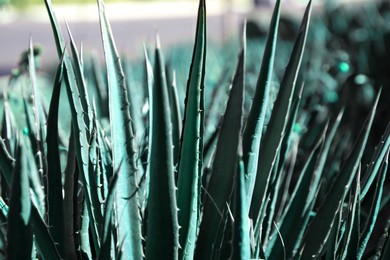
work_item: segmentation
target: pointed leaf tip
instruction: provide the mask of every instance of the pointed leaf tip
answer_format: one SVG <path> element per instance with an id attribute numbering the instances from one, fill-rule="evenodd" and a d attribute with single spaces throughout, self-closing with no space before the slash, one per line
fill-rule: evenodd
<path id="1" fill-rule="evenodd" d="M 299 34 L 302 33 L 307 30 L 310 17 L 312 8 L 312 1 L 310 0 L 307 6 L 303 17 L 303 21 L 302 22 L 299 30 Z"/>
<path id="2" fill-rule="evenodd" d="M 156 31 L 155 38 L 156 49 L 161 49 L 161 45 L 160 36 L 158 32 L 159 31 Z"/>

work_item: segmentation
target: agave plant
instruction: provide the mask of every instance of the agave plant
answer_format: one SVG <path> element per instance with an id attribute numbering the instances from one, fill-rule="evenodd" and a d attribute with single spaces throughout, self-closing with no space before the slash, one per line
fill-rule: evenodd
<path id="1" fill-rule="evenodd" d="M 140 65 L 146 76 L 140 82 L 131 81 L 129 65 L 119 57 L 102 0 L 98 0 L 101 33 L 105 57 L 105 69 L 92 62 L 90 73 L 68 27 L 69 44 L 66 44 L 50 0 L 45 0 L 57 48 L 59 63 L 52 87 L 50 103 L 46 102 L 37 73 L 32 41 L 27 56 L 26 77 L 13 77 L 4 96 L 0 162 L 1 178 L 0 216 L 4 224 L 0 230 L 0 245 L 2 256 L 11 259 L 145 259 L 310 259 L 314 258 L 341 259 L 369 258 L 388 259 L 390 246 L 388 239 L 390 218 L 380 240 L 371 239 L 379 214 L 387 200 L 383 198 L 390 148 L 390 121 L 375 151 L 365 151 L 380 97 L 379 90 L 359 134 L 355 137 L 355 129 L 341 128 L 345 108 L 342 104 L 331 109 L 331 119 L 318 121 L 305 92 L 311 86 L 305 83 L 302 65 L 309 26 L 312 2 L 308 3 L 285 70 L 280 81 L 274 81 L 274 64 L 280 19 L 281 1 L 276 1 L 255 86 L 247 86 L 247 41 L 245 25 L 234 77 L 222 79 L 230 85 L 225 106 L 220 90 L 215 89 L 211 98 L 205 97 L 205 79 L 208 72 L 207 63 L 206 2 L 200 0 L 194 46 L 185 95 L 183 116 L 181 108 L 182 101 L 175 74 L 165 61 L 158 35 L 154 53 L 145 48 L 144 63 Z M 70 114 L 71 124 L 65 124 L 59 111 L 65 107 Z M 247 87 L 255 90 L 249 110 L 246 105 Z M 22 84 L 24 97 L 15 96 L 16 83 Z M 364 153 L 373 157 L 367 167 L 362 166 Z M 61 99 L 61 87 L 66 89 L 67 100 Z M 222 118 L 216 111 L 224 111 Z M 274 101 L 271 93 L 277 93 Z"/>

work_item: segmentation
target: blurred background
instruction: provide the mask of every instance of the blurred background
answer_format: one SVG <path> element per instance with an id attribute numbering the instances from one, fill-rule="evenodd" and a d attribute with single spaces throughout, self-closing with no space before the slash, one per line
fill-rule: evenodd
<path id="1" fill-rule="evenodd" d="M 107 12 L 110 20 L 117 45 L 121 52 L 133 57 L 144 44 L 150 42 L 157 30 L 160 34 L 163 46 L 167 47 L 174 43 L 192 42 L 194 34 L 198 0 L 126 0 L 106 0 Z M 8 74 L 11 68 L 17 65 L 20 53 L 27 49 L 30 35 L 35 44 L 40 44 L 43 48 L 45 54 L 42 59 L 43 64 L 47 64 L 55 54 L 54 42 L 43 0 L 0 0 L 0 47 L 2 51 L 0 59 L 0 75 Z M 273 7 L 274 0 L 207 0 L 209 38 L 214 41 L 223 41 L 237 34 L 244 18 L 254 17 L 259 20 L 268 21 Z M 101 42 L 98 21 L 96 0 L 52 0 L 58 18 L 64 24 L 67 20 L 76 42 L 82 42 L 86 49 L 94 49 L 101 54 Z M 302 9 L 307 4 L 307 0 L 283 0 L 283 11 L 302 15 L 297 10 Z M 322 1 L 314 1 L 318 4 Z"/>

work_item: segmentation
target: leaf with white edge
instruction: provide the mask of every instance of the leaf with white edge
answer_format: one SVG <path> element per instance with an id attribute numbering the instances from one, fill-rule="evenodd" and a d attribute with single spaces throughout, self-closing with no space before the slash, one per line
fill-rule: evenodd
<path id="1" fill-rule="evenodd" d="M 187 86 L 182 136 L 180 150 L 178 172 L 178 183 L 177 198 L 179 211 L 178 215 L 180 228 L 179 233 L 179 238 L 181 249 L 178 256 L 182 259 L 193 259 L 194 255 L 197 232 L 197 227 L 199 223 L 200 211 L 200 197 L 201 175 L 203 160 L 204 104 L 204 80 L 206 60 L 206 8 L 204 0 L 200 0 L 199 5 L 197 22 L 195 43 L 188 82 Z"/>
<path id="2" fill-rule="evenodd" d="M 273 69 L 278 30 L 279 26 L 280 8 L 280 0 L 276 0 L 274 9 L 270 24 L 270 28 L 268 33 L 266 45 L 264 51 L 262 63 L 254 97 L 243 134 L 243 158 L 246 169 L 247 181 L 246 189 L 248 194 L 247 201 L 249 204 L 251 200 L 255 182 L 257 170 L 261 139 L 264 126 L 264 122 L 268 106 L 269 94 Z"/>
<path id="3" fill-rule="evenodd" d="M 257 172 L 250 210 L 250 216 L 254 219 L 258 219 L 259 214 L 263 211 L 264 203 L 266 199 L 268 187 L 273 166 L 280 149 L 281 143 L 285 134 L 285 130 L 287 123 L 295 87 L 304 50 L 308 30 L 312 4 L 311 0 L 307 6 L 301 24 L 287 67 L 280 85 L 279 92 L 272 111 L 270 120 L 268 124 L 267 129 L 261 144 L 262 149 L 260 150 L 258 163 Z"/>
<path id="4" fill-rule="evenodd" d="M 314 256 L 317 257 L 321 254 L 329 236 L 330 228 L 334 222 L 334 218 L 339 208 L 340 203 L 342 203 L 348 191 L 356 173 L 365 148 L 375 114 L 380 94 L 379 92 L 371 111 L 361 132 L 352 150 L 340 172 L 338 173 L 337 178 L 331 187 L 324 201 L 326 202 L 320 206 L 316 215 L 309 227 L 306 233 L 303 243 L 305 247 L 302 255 L 302 259 L 310 259 Z"/>
<path id="5" fill-rule="evenodd" d="M 103 1 L 99 0 L 98 2 L 101 33 L 106 62 L 107 75 L 109 95 L 109 106 L 111 137 L 113 168 L 114 172 L 118 171 L 118 182 L 115 194 L 115 199 L 117 223 L 118 241 L 121 246 L 121 254 L 124 259 L 141 259 L 143 256 L 143 252 L 141 240 L 141 221 L 138 209 L 138 170 L 136 164 L 136 154 L 134 144 L 134 136 L 131 122 L 126 82 L 118 53 L 116 49 L 110 25 L 107 19 Z"/>

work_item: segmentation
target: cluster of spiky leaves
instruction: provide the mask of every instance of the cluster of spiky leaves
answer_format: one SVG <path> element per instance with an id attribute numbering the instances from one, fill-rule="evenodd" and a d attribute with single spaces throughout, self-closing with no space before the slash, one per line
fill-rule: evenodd
<path id="1" fill-rule="evenodd" d="M 194 259 L 241 259 L 260 258 L 273 259 L 294 258 L 359 259 L 369 257 L 388 260 L 390 249 L 389 232 L 390 218 L 381 238 L 369 246 L 378 216 L 388 199 L 383 199 L 390 147 L 390 122 L 375 150 L 365 151 L 381 92 L 377 93 L 358 135 L 354 136 L 355 129 L 341 129 L 347 107 L 337 106 L 326 122 L 316 120 L 313 109 L 302 106 L 305 89 L 312 87 L 302 80 L 301 68 L 310 21 L 311 1 L 307 6 L 285 70 L 275 91 L 273 72 L 280 17 L 281 1 L 277 0 L 272 17 L 250 108 L 246 109 L 247 44 L 245 27 L 234 77 L 222 80 L 230 83 L 226 106 L 219 97 L 224 90 L 214 90 L 206 111 L 205 101 L 206 49 L 206 1 L 200 0 L 195 41 L 185 96 L 183 116 L 174 72 L 165 63 L 158 37 L 154 54 L 146 49 L 144 63 L 145 79 L 132 86 L 130 68 L 119 58 L 102 0 L 97 1 L 105 58 L 105 70 L 92 63 L 92 76 L 85 75 L 85 65 L 68 28 L 69 47 L 65 42 L 50 1 L 46 2 L 60 61 L 54 81 L 49 106 L 45 101 L 35 67 L 34 50 L 31 42 L 27 56 L 25 97 L 20 100 L 13 90 L 25 77 L 12 76 L 4 100 L 0 153 L 1 185 L 0 216 L 4 224 L 0 230 L 0 246 L 2 255 L 12 259 L 40 258 L 45 259 Z M 65 113 L 61 111 L 61 87 L 66 89 L 68 112 L 71 118 L 70 131 L 63 129 Z M 362 166 L 363 154 L 373 155 L 367 167 Z M 223 117 L 217 112 L 224 109 Z M 218 127 L 208 128 L 209 123 Z"/>

